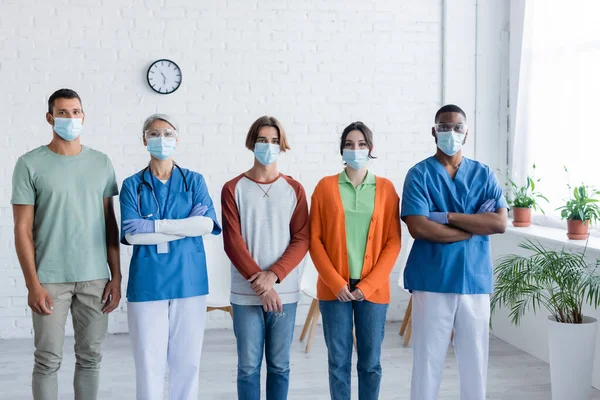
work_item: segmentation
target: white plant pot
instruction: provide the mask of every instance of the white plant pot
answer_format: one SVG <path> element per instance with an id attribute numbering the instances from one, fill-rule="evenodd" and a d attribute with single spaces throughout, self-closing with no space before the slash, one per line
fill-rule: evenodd
<path id="1" fill-rule="evenodd" d="M 587 400 L 591 398 L 592 377 L 596 344 L 597 326 L 597 320 L 590 317 L 584 317 L 584 324 L 577 324 L 559 323 L 551 316 L 548 321 L 549 356 L 551 377 L 552 400 Z"/>

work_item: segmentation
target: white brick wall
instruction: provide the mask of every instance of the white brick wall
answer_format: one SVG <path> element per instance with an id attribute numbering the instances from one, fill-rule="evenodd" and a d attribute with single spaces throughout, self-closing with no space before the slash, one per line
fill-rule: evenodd
<path id="1" fill-rule="evenodd" d="M 433 114 L 440 105 L 441 81 L 441 0 L 272 0 L 236 0 L 205 2 L 174 0 L 125 2 L 116 0 L 2 0 L 0 7 L 0 80 L 4 83 L 0 103 L 4 133 L 0 141 L 0 338 L 29 337 L 32 333 L 26 290 L 14 249 L 10 200 L 10 179 L 17 156 L 50 140 L 52 131 L 44 119 L 47 97 L 56 89 L 68 86 L 81 94 L 87 119 L 82 143 L 107 153 L 113 161 L 119 182 L 145 165 L 149 157 L 140 140 L 142 120 L 153 112 L 170 113 L 178 118 L 182 135 L 176 158 L 181 165 L 203 173 L 217 205 L 222 183 L 251 166 L 252 154 L 244 148 L 244 137 L 251 123 L 263 113 L 279 117 L 290 136 L 292 151 L 281 158 L 280 169 L 303 182 L 309 196 L 320 177 L 340 171 L 341 165 L 338 147 L 339 134 L 347 123 L 360 119 L 374 130 L 377 159 L 371 167 L 376 173 L 390 178 L 400 192 L 407 169 L 433 151 L 430 130 Z M 153 93 L 146 83 L 146 69 L 157 58 L 171 58 L 182 68 L 183 85 L 176 93 L 166 96 Z M 398 320 L 403 316 L 406 295 L 395 288 L 388 318 Z M 124 300 L 119 309 L 110 316 L 110 332 L 125 332 L 127 328 Z M 224 313 L 212 312 L 207 327 L 231 326 Z M 126 287 L 130 252 L 122 247 L 123 295 Z M 303 323 L 308 306 L 304 300 L 296 322 Z"/>

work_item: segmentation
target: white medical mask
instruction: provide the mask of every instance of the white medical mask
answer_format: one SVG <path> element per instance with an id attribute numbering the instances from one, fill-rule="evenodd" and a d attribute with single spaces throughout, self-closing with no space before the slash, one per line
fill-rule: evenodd
<path id="1" fill-rule="evenodd" d="M 442 131 L 436 132 L 437 140 L 437 147 L 448 156 L 452 156 L 456 154 L 462 148 L 465 138 L 465 134 L 457 133 L 453 131 Z"/>
<path id="2" fill-rule="evenodd" d="M 165 160 L 169 158 L 175 150 L 177 143 L 176 139 L 167 139 L 163 137 L 146 139 L 147 145 L 147 149 L 151 154 L 151 155 L 160 160 Z"/>
<path id="3" fill-rule="evenodd" d="M 360 170 L 367 163 L 369 159 L 369 149 L 356 150 L 344 149 L 343 152 L 343 161 L 352 168 L 356 170 Z"/>
<path id="4" fill-rule="evenodd" d="M 254 149 L 254 154 L 256 158 L 262 165 L 267 166 L 277 161 L 278 157 L 280 153 L 280 145 L 276 144 L 264 143 L 256 143 Z"/>
<path id="5" fill-rule="evenodd" d="M 59 118 L 54 118 L 54 123 L 53 127 L 55 132 L 63 139 L 67 141 L 72 141 L 79 137 L 82 131 L 83 127 L 83 120 L 80 118 Z"/>

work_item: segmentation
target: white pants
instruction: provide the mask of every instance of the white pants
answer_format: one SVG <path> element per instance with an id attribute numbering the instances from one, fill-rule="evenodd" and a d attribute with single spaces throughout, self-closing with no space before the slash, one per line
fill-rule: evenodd
<path id="1" fill-rule="evenodd" d="M 136 372 L 136 391 L 138 400 L 162 400 L 163 396 L 166 367 L 169 366 L 169 400 L 198 400 L 198 394 L 200 362 L 206 315 L 206 295 L 187 298 L 160 301 L 138 302 L 127 302 L 129 331 L 131 336 Z"/>
<path id="2" fill-rule="evenodd" d="M 485 400 L 487 375 L 489 341 L 490 295 L 464 295 L 415 291 L 412 295 L 412 320 L 413 366 L 411 386 L 411 400 L 437 400 L 439 392 L 444 362 L 454 328 L 454 345 L 460 377 L 461 400 Z"/>

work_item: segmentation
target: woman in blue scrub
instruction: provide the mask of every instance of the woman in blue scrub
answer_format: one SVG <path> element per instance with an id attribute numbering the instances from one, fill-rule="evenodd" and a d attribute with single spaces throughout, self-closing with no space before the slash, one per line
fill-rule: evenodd
<path id="1" fill-rule="evenodd" d="M 156 114 L 149 117 L 143 124 L 143 140 L 151 156 L 149 164 L 141 170 L 124 181 L 120 197 L 122 228 L 121 243 L 134 246 L 130 267 L 127 291 L 129 332 L 132 340 L 136 370 L 137 399 L 151 400 L 163 398 L 164 381 L 167 364 L 169 368 L 169 399 L 174 400 L 198 399 L 199 368 L 204 329 L 208 286 L 206 263 L 202 235 L 221 232 L 203 175 L 178 166 L 171 157 L 179 141 L 177 125 L 172 116 Z"/>
<path id="2" fill-rule="evenodd" d="M 508 206 L 496 177 L 490 167 L 462 156 L 462 147 L 469 134 L 464 111 L 455 105 L 446 105 L 437 112 L 432 132 L 437 148 L 436 154 L 410 168 L 404 184 L 401 215 L 415 240 L 408 259 L 404 274 L 405 288 L 412 290 L 412 312 L 413 368 L 411 388 L 411 400 L 437 400 L 445 358 L 454 328 L 454 346 L 459 370 L 462 400 L 485 400 L 489 342 L 490 294 L 493 288 L 492 264 L 489 235 L 505 232 Z"/>

